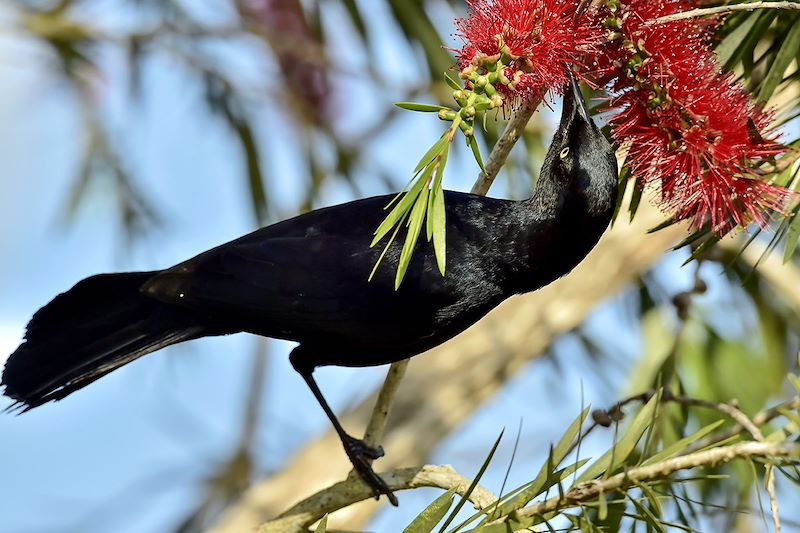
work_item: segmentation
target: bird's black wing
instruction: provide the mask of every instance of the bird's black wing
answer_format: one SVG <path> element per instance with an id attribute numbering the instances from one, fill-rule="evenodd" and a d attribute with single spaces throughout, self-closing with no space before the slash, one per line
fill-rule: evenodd
<path id="1" fill-rule="evenodd" d="M 316 344 L 333 342 L 350 346 L 379 344 L 402 339 L 423 337 L 436 327 L 434 313 L 460 297 L 437 272 L 429 243 L 421 243 L 407 277 L 399 291 L 394 290 L 397 249 L 388 254 L 372 281 L 368 281 L 371 270 L 381 251 L 380 247 L 370 249 L 366 240 L 330 235 L 314 235 L 306 237 L 276 237 L 231 243 L 166 271 L 153 278 L 145 289 L 147 293 L 163 301 L 187 307 L 230 325 L 230 330 L 244 330 L 269 336 Z"/>

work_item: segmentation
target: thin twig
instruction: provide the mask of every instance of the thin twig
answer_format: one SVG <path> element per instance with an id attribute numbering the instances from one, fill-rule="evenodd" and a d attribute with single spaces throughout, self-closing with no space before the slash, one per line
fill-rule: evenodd
<path id="1" fill-rule="evenodd" d="M 507 125 L 502 135 L 493 148 L 484 166 L 486 172 L 481 172 L 471 190 L 472 194 L 485 196 L 508 157 L 512 149 L 522 134 L 528 122 L 538 106 L 538 102 L 533 102 L 521 105 L 511 120 Z"/>
<path id="2" fill-rule="evenodd" d="M 634 468 L 601 481 L 591 481 L 580 484 L 567 492 L 562 496 L 552 498 L 517 511 L 514 516 L 523 517 L 540 516 L 563 508 L 576 506 L 582 503 L 592 501 L 602 494 L 610 494 L 650 481 L 664 479 L 679 471 L 702 467 L 709 467 L 724 464 L 736 459 L 747 458 L 760 458 L 772 460 L 780 458 L 800 458 L 800 445 L 784 443 L 780 444 L 749 441 L 671 458 L 652 465 Z M 496 522 L 505 521 L 506 516 Z"/>
<path id="3" fill-rule="evenodd" d="M 356 503 L 373 497 L 371 489 L 358 479 L 349 478 L 325 489 L 300 502 L 273 520 L 263 524 L 259 529 L 259 533 L 295 533 L 304 532 L 313 524 L 325 515 L 350 506 Z M 432 487 L 447 490 L 453 489 L 460 495 L 465 494 L 472 481 L 457 473 L 451 466 L 426 466 L 394 470 L 380 475 L 392 491 L 396 491 L 424 487 Z M 496 496 L 481 486 L 477 486 L 468 499 L 478 508 L 485 508 L 497 500 Z"/>
<path id="4" fill-rule="evenodd" d="M 792 399 L 760 412 L 753 416 L 751 420 L 756 427 L 761 426 L 783 415 L 783 411 L 790 410 L 800 409 L 800 397 L 796 397 Z M 692 445 L 686 450 L 686 454 L 690 454 L 696 451 L 718 443 L 723 442 L 739 434 L 745 428 L 740 424 L 738 424 L 725 431 L 716 433 L 701 441 Z"/>
<path id="5" fill-rule="evenodd" d="M 705 8 L 699 8 L 690 10 L 661 17 L 646 23 L 645 26 L 652 26 L 687 19 L 713 15 L 724 14 L 740 11 L 750 11 L 761 9 L 800 10 L 800 3 L 791 1 L 780 1 L 774 2 L 760 1 L 745 3 Z"/>
<path id="6" fill-rule="evenodd" d="M 687 406 L 701 407 L 717 411 L 728 416 L 736 422 L 742 428 L 748 431 L 756 441 L 764 441 L 764 437 L 757 425 L 731 402 L 727 403 L 716 402 L 694 398 L 672 395 L 669 391 L 665 391 L 663 399 L 666 401 L 672 401 Z"/>
<path id="7" fill-rule="evenodd" d="M 409 360 L 405 359 L 391 364 L 383 385 L 378 396 L 365 432 L 363 440 L 367 445 L 375 447 L 379 445 L 383 438 L 387 419 L 398 388 L 407 368 Z"/>
<path id="8" fill-rule="evenodd" d="M 779 511 L 775 483 L 774 465 L 768 463 L 765 468 L 765 485 L 770 501 L 770 506 L 775 533 L 780 533 L 781 529 Z"/>
<path id="9" fill-rule="evenodd" d="M 717 443 L 740 433 L 743 429 L 748 431 L 756 441 L 763 441 L 764 437 L 758 426 L 762 425 L 767 421 L 757 422 L 755 418 L 751 419 L 735 406 L 734 402 L 721 403 L 673 394 L 668 388 L 662 391 L 661 402 L 673 402 L 689 407 L 701 407 L 717 411 L 730 417 L 737 424 L 732 429 L 737 430 L 729 435 L 725 431 L 726 438 L 715 439 Z M 631 396 L 617 402 L 608 409 L 598 409 L 592 412 L 593 423 L 585 429 L 580 438 L 572 446 L 570 452 L 576 447 L 578 442 L 583 440 L 599 426 L 608 427 L 613 423 L 619 421 L 624 417 L 623 408 L 632 403 L 647 403 L 656 392 L 652 390 Z M 780 414 L 777 409 L 784 407 L 791 408 L 794 404 L 791 402 L 775 407 L 776 416 Z M 694 447 L 691 451 L 698 451 Z"/>

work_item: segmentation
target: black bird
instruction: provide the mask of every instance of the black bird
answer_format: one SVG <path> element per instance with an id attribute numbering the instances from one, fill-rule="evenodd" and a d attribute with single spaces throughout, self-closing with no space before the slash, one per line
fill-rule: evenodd
<path id="1" fill-rule="evenodd" d="M 369 464 L 384 453 L 345 433 L 311 375 L 315 368 L 322 365 L 359 366 L 379 365 L 405 359 L 438 345 L 467 328 L 509 296 L 538 289 L 571 271 L 592 249 L 610 222 L 617 196 L 617 167 L 613 150 L 590 117 L 574 77 L 564 96 L 563 113 L 530 200 L 510 201 L 446 191 L 448 270 L 444 278 L 438 271 L 432 247 L 422 240 L 417 247 L 400 289 L 394 290 L 394 277 L 401 245 L 392 245 L 371 283 L 366 281 L 382 250 L 368 247 L 374 231 L 386 214 L 384 208 L 393 196 L 379 196 L 314 211 L 258 230 L 208 251 L 166 270 L 96 275 L 83 280 L 39 310 L 28 323 L 25 340 L 8 359 L 2 377 L 5 392 L 22 412 L 64 397 L 137 358 L 170 345 L 200 337 L 244 332 L 299 342 L 290 355 L 291 363 L 304 379 L 333 424 L 354 467 L 378 497 L 382 492 L 396 505 L 396 498 Z"/>

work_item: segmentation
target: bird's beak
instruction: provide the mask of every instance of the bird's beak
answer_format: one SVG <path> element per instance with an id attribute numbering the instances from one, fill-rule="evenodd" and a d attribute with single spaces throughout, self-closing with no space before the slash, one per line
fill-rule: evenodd
<path id="1" fill-rule="evenodd" d="M 577 113 L 584 121 L 589 122 L 590 120 L 590 115 L 582 94 L 577 79 L 571 71 L 569 73 L 569 82 L 570 86 L 564 94 L 564 117 L 568 116 L 573 113 Z"/>

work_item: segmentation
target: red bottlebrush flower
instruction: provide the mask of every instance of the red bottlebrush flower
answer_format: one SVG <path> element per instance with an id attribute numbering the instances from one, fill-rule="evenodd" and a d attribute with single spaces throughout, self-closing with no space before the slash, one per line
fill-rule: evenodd
<path id="1" fill-rule="evenodd" d="M 470 11 L 469 17 L 456 20 L 457 34 L 466 43 L 457 53 L 459 65 L 463 69 L 473 64 L 476 58 L 501 54 L 505 51 L 512 61 L 505 65 L 505 74 L 510 79 L 517 78 L 512 86 L 498 87 L 504 93 L 530 103 L 541 99 L 549 89 L 561 89 L 567 82 L 567 64 L 580 62 L 595 40 L 595 30 L 586 18 L 576 22 L 574 15 L 576 6 L 575 0 L 468 0 Z"/>
<path id="2" fill-rule="evenodd" d="M 791 193 L 759 180 L 759 167 L 765 160 L 784 151 L 774 138 L 762 138 L 761 134 L 773 118 L 754 103 L 739 84 L 723 73 L 707 43 L 709 21 L 687 20 L 655 25 L 646 24 L 657 18 L 695 7 L 695 2 L 680 0 L 656 3 L 645 0 L 628 0 L 612 13 L 609 8 L 598 14 L 599 25 L 607 29 L 610 40 L 592 62 L 593 74 L 599 82 L 610 84 L 614 93 L 610 106 L 617 111 L 611 122 L 615 140 L 628 147 L 628 162 L 636 179 L 657 185 L 661 193 L 660 203 L 673 212 L 676 220 L 689 219 L 694 229 L 709 223 L 715 232 L 722 234 L 737 226 L 745 226 L 752 222 L 764 224 L 770 211 L 780 211 Z"/>
<path id="3" fill-rule="evenodd" d="M 456 21 L 459 35 L 466 44 L 457 54 L 463 77 L 473 82 L 499 65 L 506 79 L 495 87 L 505 95 L 533 103 L 540 100 L 548 90 L 561 88 L 566 82 L 568 65 L 574 65 L 583 76 L 612 91 L 610 107 L 615 112 L 610 121 L 615 140 L 628 148 L 628 162 L 635 178 L 659 188 L 661 205 L 674 213 L 675 220 L 689 219 L 696 229 L 708 223 L 718 234 L 752 222 L 765 223 L 769 211 L 780 211 L 791 193 L 761 181 L 759 168 L 765 160 L 784 152 L 774 137 L 761 138 L 772 117 L 754 103 L 732 77 L 723 73 L 709 44 L 710 30 L 720 19 L 686 19 L 663 24 L 651 24 L 658 18 L 698 7 L 700 0 L 607 0 L 580 17 L 575 17 L 576 0 L 468 0 L 470 16 Z"/>

